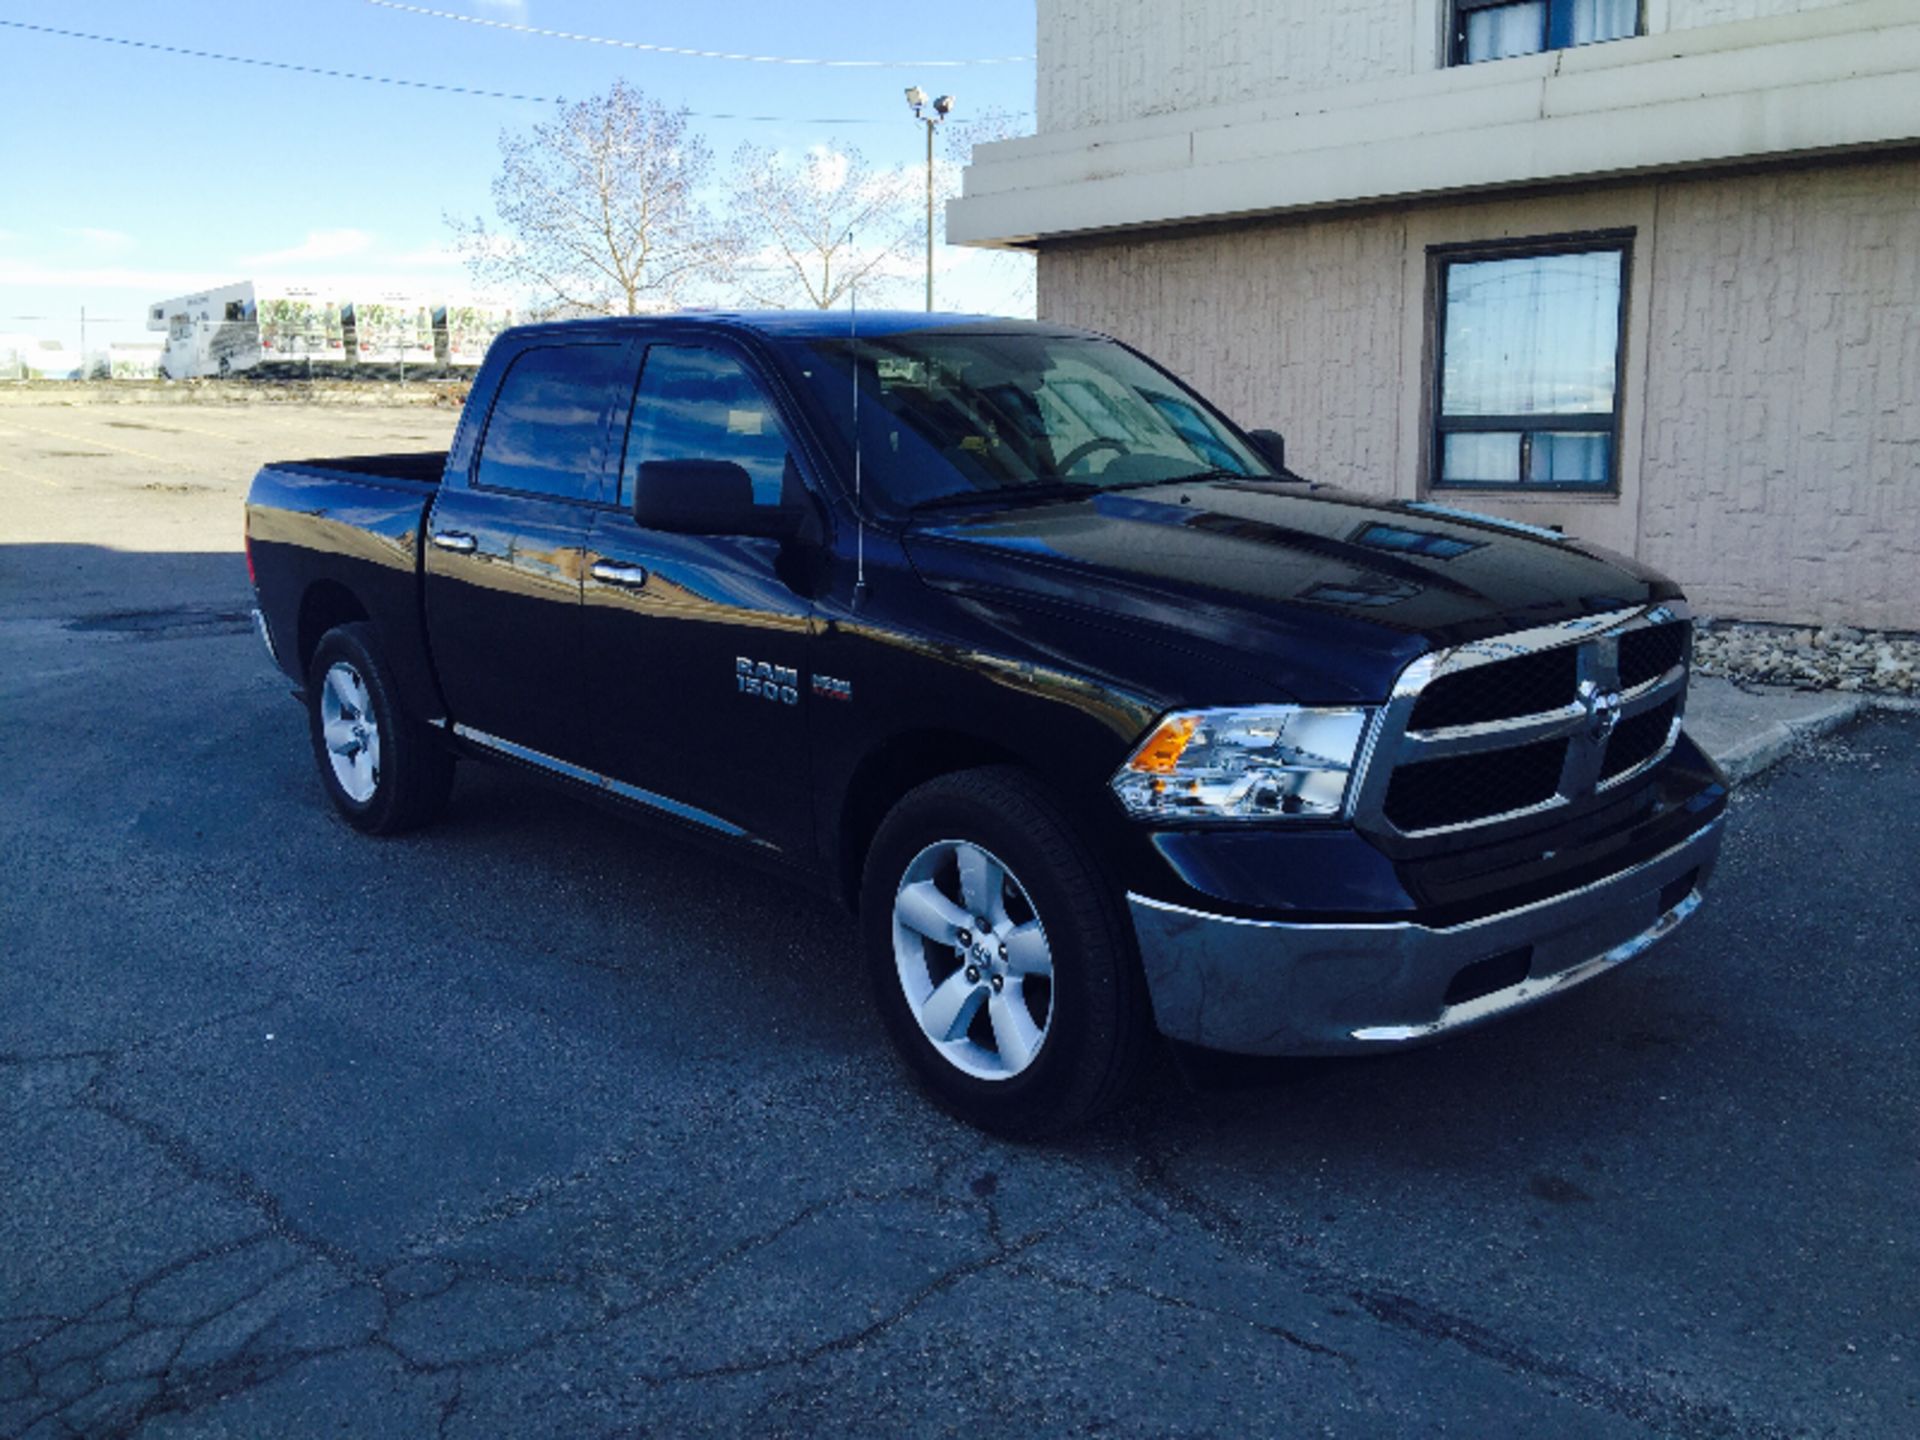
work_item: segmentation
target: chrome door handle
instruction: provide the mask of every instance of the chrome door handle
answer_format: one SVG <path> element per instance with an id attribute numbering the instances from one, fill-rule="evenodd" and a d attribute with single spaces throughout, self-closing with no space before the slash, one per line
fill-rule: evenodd
<path id="1" fill-rule="evenodd" d="M 462 532 L 446 531 L 433 533 L 431 540 L 436 547 L 462 554 L 475 552 L 477 546 L 477 541 L 474 536 Z"/>
<path id="2" fill-rule="evenodd" d="M 608 584 L 637 589 L 644 586 L 648 579 L 648 571 L 642 566 L 621 564 L 599 559 L 592 564 L 590 573 L 594 579 Z"/>

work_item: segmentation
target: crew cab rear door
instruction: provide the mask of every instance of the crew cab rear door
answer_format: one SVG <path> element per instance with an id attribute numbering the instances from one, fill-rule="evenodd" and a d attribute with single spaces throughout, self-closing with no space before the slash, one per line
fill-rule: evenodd
<path id="1" fill-rule="evenodd" d="M 463 474 L 448 474 L 429 517 L 425 563 L 425 609 L 429 643 L 452 722 L 470 740 L 499 749 L 533 751 L 531 758 L 584 764 L 589 743 L 582 715 L 581 582 L 587 538 L 604 487 L 610 414 L 631 384 L 633 347 L 622 341 L 569 341 L 535 336 L 505 361 L 470 465 Z"/>
<path id="2" fill-rule="evenodd" d="M 779 504 L 792 464 L 787 431 L 766 388 L 743 352 L 703 339 L 647 345 L 614 483 L 615 505 L 596 514 L 584 587 L 584 644 L 590 681 L 585 698 L 597 768 L 644 801 L 701 825 L 798 855 L 811 846 L 812 820 L 806 725 L 811 604 L 781 579 L 781 542 L 756 537 L 673 534 L 641 527 L 633 516 L 634 475 L 643 461 L 730 460 L 748 470 L 758 503 Z"/>

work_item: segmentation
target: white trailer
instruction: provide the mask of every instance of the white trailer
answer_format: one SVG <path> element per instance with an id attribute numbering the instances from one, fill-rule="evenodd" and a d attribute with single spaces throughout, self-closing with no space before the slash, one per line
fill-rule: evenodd
<path id="1" fill-rule="evenodd" d="M 112 380 L 150 380 L 157 377 L 164 350 L 163 345 L 114 342 L 107 347 L 105 356 L 108 374 Z"/>
<path id="2" fill-rule="evenodd" d="M 433 313 L 437 360 L 443 365 L 471 368 L 479 366 L 494 338 L 503 330 L 515 323 L 515 311 L 505 305 L 466 303 L 438 305 Z"/>
<path id="3" fill-rule="evenodd" d="M 384 286 L 375 281 L 315 283 L 244 281 L 158 302 L 148 308 L 147 329 L 166 332 L 161 373 L 175 379 L 234 374 L 271 364 L 387 367 L 476 367 L 496 334 L 514 322 L 514 310 L 501 304 Z"/>
<path id="4" fill-rule="evenodd" d="M 435 362 L 431 307 L 423 296 L 404 291 L 388 291 L 371 294 L 348 305 L 342 328 L 351 332 L 354 351 L 352 358 L 356 364 L 429 366 Z"/>
<path id="5" fill-rule="evenodd" d="M 249 280 L 160 301 L 148 308 L 147 329 L 167 333 L 160 364 L 164 375 L 174 379 L 233 374 L 275 361 L 344 363 L 348 358 L 342 318 L 348 307 L 335 297 L 305 285 L 260 285 Z"/>
<path id="6" fill-rule="evenodd" d="M 80 379 L 82 361 L 78 353 L 67 349 L 61 340 L 43 339 L 29 333 L 0 333 L 0 379 L 22 380 L 37 379 Z"/>

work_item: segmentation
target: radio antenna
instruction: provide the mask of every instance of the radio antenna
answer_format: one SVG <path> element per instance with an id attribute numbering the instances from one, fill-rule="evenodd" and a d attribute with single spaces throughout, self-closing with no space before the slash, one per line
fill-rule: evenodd
<path id="1" fill-rule="evenodd" d="M 857 314 L 858 267 L 853 253 L 854 233 L 850 227 L 846 235 L 854 277 L 849 286 L 850 313 L 849 352 L 852 393 L 853 465 L 856 515 L 856 581 L 853 598 L 854 609 L 858 609 L 865 597 L 867 585 L 864 566 L 864 509 L 860 427 L 859 420 L 860 396 Z"/>

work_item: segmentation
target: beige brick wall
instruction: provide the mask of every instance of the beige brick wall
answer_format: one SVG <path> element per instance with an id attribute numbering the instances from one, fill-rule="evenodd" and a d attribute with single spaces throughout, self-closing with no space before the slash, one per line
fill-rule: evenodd
<path id="1" fill-rule="evenodd" d="M 1707 612 L 1744 618 L 1920 629 L 1920 157 L 1730 177 L 1692 178 L 1522 199 L 1248 225 L 1140 240 L 1113 239 L 1044 249 L 1039 263 L 1039 314 L 1116 334 L 1168 363 L 1248 425 L 1272 425 L 1286 433 L 1295 464 L 1318 477 L 1368 493 L 1412 495 L 1423 490 L 1427 424 L 1426 245 L 1444 240 L 1523 237 L 1620 226 L 1635 232 L 1622 445 L 1622 492 L 1617 498 L 1518 499 L 1473 492 L 1462 503 L 1593 537 L 1673 573 Z"/>
<path id="2" fill-rule="evenodd" d="M 1640 549 L 1647 561 L 1686 579 L 1706 607 L 1718 613 L 1768 620 L 1838 620 L 1920 630 L 1920 161 L 1906 161 L 1661 186 L 1653 274 Z"/>
<path id="3" fill-rule="evenodd" d="M 1254 99 L 1279 90 L 1320 88 L 1408 73 L 1414 64 L 1414 28 L 1437 28 L 1435 0 L 1096 0 L 1039 0 L 1037 18 L 1040 65 L 1037 92 L 1039 128 L 1044 132 L 1112 123 L 1141 116 Z M 1430 65 L 1434 42 L 1423 47 Z"/>
<path id="4" fill-rule="evenodd" d="M 1295 455 L 1311 458 L 1316 477 L 1359 490 L 1391 494 L 1395 469 L 1396 421 L 1401 395 L 1398 359 L 1401 320 L 1398 281 L 1404 244 L 1403 225 L 1364 219 L 1219 232 L 1191 238 L 1043 251 L 1039 263 L 1038 314 L 1119 336 L 1170 366 L 1240 421 L 1281 429 Z"/>
<path id="5" fill-rule="evenodd" d="M 1688 29 L 1706 25 L 1763 18 L 1819 9 L 1839 4 L 1853 3 L 1853 0 L 1647 0 L 1648 32 Z"/>
<path id="6" fill-rule="evenodd" d="M 1040 64 L 1037 80 L 1037 120 L 1042 133 L 1113 124 L 1147 116 L 1343 86 L 1431 70 L 1442 65 L 1449 0 L 1038 0 L 1036 21 Z M 1649 34 L 1820 9 L 1854 0 L 1642 0 Z"/>

